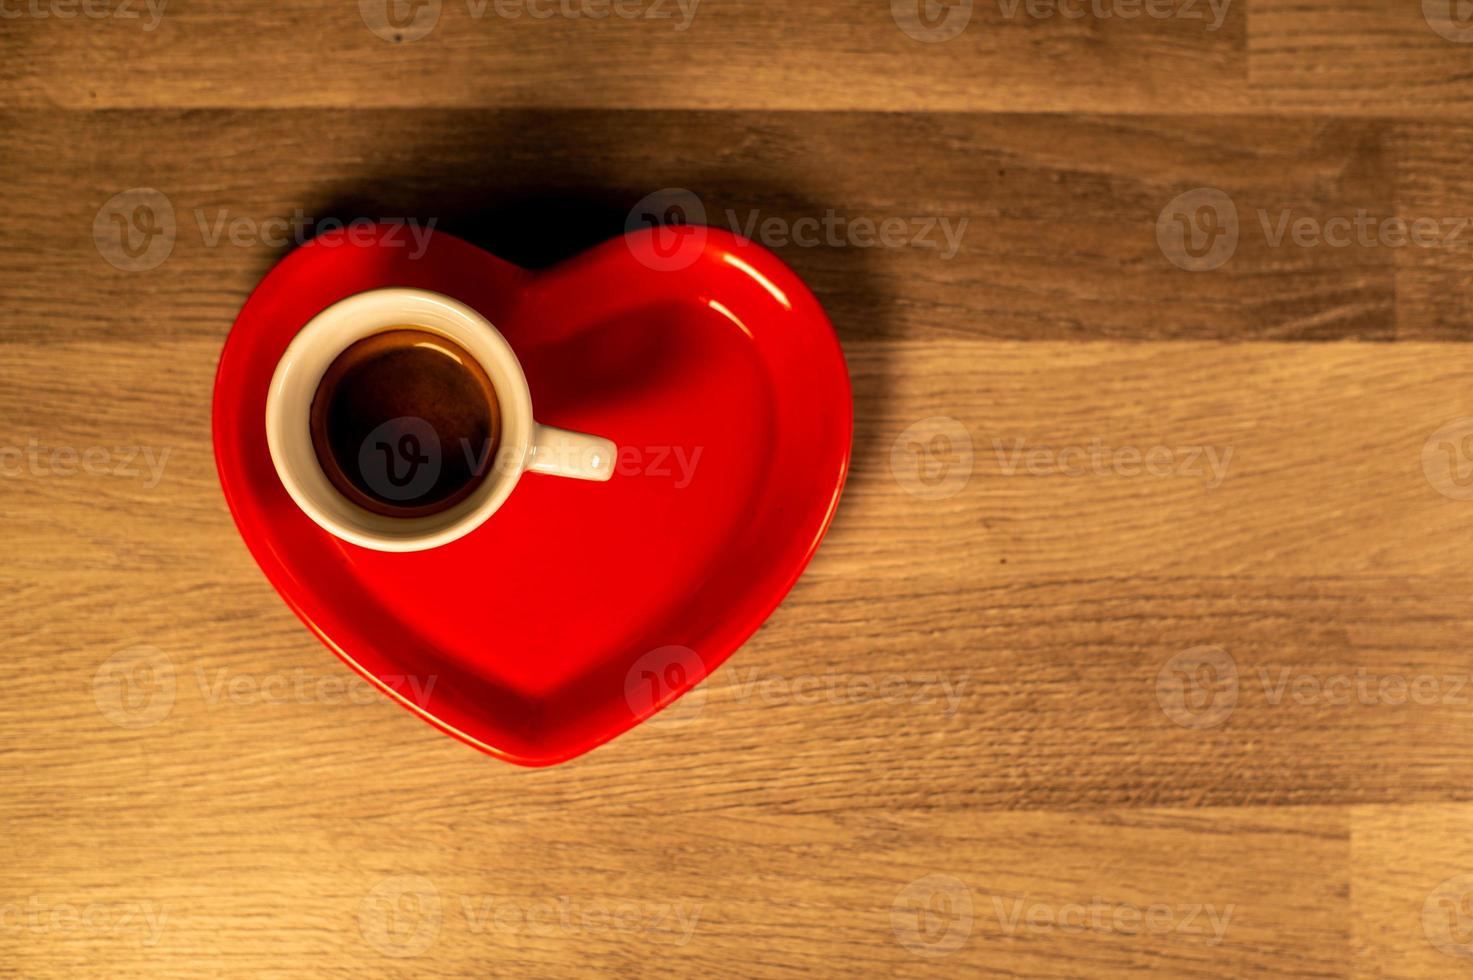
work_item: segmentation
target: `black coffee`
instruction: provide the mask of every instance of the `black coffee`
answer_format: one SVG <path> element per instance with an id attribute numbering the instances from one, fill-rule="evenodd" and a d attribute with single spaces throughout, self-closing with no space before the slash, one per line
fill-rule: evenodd
<path id="1" fill-rule="evenodd" d="M 500 413 L 494 389 L 482 366 L 457 344 L 429 331 L 405 325 L 362 339 L 340 353 L 323 376 L 311 405 L 310 431 L 318 462 L 336 489 L 356 505 L 385 516 L 420 517 L 443 511 L 469 496 L 489 473 L 500 438 Z"/>

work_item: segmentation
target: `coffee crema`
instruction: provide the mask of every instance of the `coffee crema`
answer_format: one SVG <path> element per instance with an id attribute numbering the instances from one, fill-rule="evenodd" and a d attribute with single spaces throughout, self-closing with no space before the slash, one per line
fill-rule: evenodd
<path id="1" fill-rule="evenodd" d="M 424 517 L 445 511 L 471 495 L 491 471 L 501 437 L 501 415 L 494 387 L 482 366 L 457 343 L 423 328 L 406 324 L 363 338 L 342 351 L 324 373 L 310 406 L 310 434 L 318 463 L 333 486 L 349 501 L 375 514 L 394 517 Z"/>

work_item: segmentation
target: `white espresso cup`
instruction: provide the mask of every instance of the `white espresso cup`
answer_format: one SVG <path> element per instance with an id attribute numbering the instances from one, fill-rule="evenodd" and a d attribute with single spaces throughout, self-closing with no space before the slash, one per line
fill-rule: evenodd
<path id="1" fill-rule="evenodd" d="M 461 538 L 485 522 L 506 500 L 526 471 L 591 481 L 607 481 L 613 473 L 616 447 L 610 440 L 542 425 L 534 421 L 529 388 L 519 360 L 503 336 L 482 315 L 455 299 L 422 289 L 384 288 L 352 295 L 320 312 L 299 331 L 278 362 L 267 395 L 265 421 L 269 452 L 278 475 L 295 504 L 322 528 L 345 541 L 378 551 L 409 552 L 431 549 Z M 490 380 L 500 409 L 500 441 L 486 475 L 469 495 L 443 510 L 426 516 L 398 517 L 374 513 L 350 501 L 334 487 L 319 463 L 312 439 L 310 420 L 312 403 L 324 374 L 340 354 L 355 342 L 390 329 L 407 327 L 439 334 L 473 356 Z"/>

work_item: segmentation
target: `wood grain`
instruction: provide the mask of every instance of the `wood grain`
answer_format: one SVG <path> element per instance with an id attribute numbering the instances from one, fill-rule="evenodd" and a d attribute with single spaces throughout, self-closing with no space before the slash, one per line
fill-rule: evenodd
<path id="1" fill-rule="evenodd" d="M 1472 91 L 1468 73 L 1473 64 L 1473 29 L 1462 6 L 1450 0 L 1403 2 L 1396 0 L 1252 0 L 1247 21 L 1249 79 L 1255 102 L 1277 111 L 1364 115 L 1376 114 L 1434 119 L 1468 116 Z"/>
<path id="2" fill-rule="evenodd" d="M 1229 1 L 1220 17 L 1211 16 L 1206 0 L 1171 0 L 1186 18 L 1031 16 L 1016 4 L 967 0 L 948 7 L 970 13 L 961 34 L 935 44 L 906 35 L 889 4 L 850 0 L 821 4 L 793 4 L 775 0 L 624 0 L 616 6 L 603 0 L 427 0 L 409 29 L 374 32 L 367 23 L 384 26 L 382 2 L 361 5 L 381 12 L 363 17 L 357 3 L 234 3 L 211 0 L 165 5 L 162 17 L 152 17 L 141 0 L 136 18 L 10 19 L 0 74 L 17 105 L 73 107 L 437 107 L 807 109 L 1112 111 L 1122 104 L 1172 113 L 1209 111 L 1244 95 L 1246 7 Z M 582 13 L 600 7 L 610 14 L 598 20 Z"/>
<path id="3" fill-rule="evenodd" d="M 1336 345 L 1090 345 L 998 342 L 854 343 L 846 351 L 856 391 L 856 458 L 836 534 L 809 576 L 983 585 L 1067 581 L 1083 576 L 1315 577 L 1449 576 L 1465 568 L 1463 555 L 1446 544 L 1467 519 L 1463 502 L 1438 491 L 1458 489 L 1424 468 L 1423 449 L 1447 420 L 1473 415 L 1472 349 L 1460 344 Z M 99 341 L 6 344 L 7 367 L 28 384 L 0 391 L 0 406 L 9 425 L 0 497 L 16 520 L 11 572 L 65 579 L 78 569 L 56 565 L 45 545 L 60 529 L 86 533 L 87 549 L 75 559 L 97 569 L 208 572 L 238 542 L 216 485 L 207 423 L 217 341 L 190 340 L 133 344 Z M 911 440 L 928 438 L 938 418 L 955 422 L 972 444 L 933 461 L 906 450 Z M 928 499 L 922 467 L 952 466 L 941 498 Z M 122 394 L 102 402 L 76 399 L 77 384 L 110 384 Z M 83 472 L 82 458 L 90 448 L 109 451 L 91 473 Z"/>
<path id="4" fill-rule="evenodd" d="M 292 112 L 197 112 L 11 113 L 0 131 L 0 153 L 16 161 L 15 222 L 0 228 L 0 249 L 44 252 L 45 265 L 12 264 L 0 269 L 0 295 L 14 332 L 33 337 L 124 334 L 221 336 L 249 288 L 290 246 L 332 222 L 395 218 L 453 231 L 525 265 L 544 266 L 621 232 L 640 199 L 663 188 L 685 187 L 698 195 L 709 223 L 751 235 L 775 250 L 811 283 L 846 339 L 981 337 L 1038 340 L 1460 339 L 1461 281 L 1473 276 L 1472 215 L 1442 153 L 1467 137 L 1462 129 L 1367 122 L 1229 118 L 851 114 L 651 113 L 637 116 L 589 112 Z M 159 190 L 173 211 L 174 246 L 157 267 L 125 271 L 103 261 L 93 222 L 115 196 L 140 186 Z M 1218 188 L 1229 200 L 1221 220 L 1238 226 L 1237 248 L 1219 267 L 1195 270 L 1176 264 L 1157 232 L 1181 195 Z M 1391 221 L 1436 220 L 1436 236 L 1421 246 L 1389 232 Z M 109 302 L 95 305 L 54 284 L 80 277 Z M 1376 230 L 1339 237 L 1334 224 L 1362 217 Z M 891 247 L 879 245 L 877 227 L 899 221 Z M 76 177 L 54 171 L 55 159 L 77 159 Z"/>
<path id="5" fill-rule="evenodd" d="M 451 976 L 500 961 L 578 972 L 656 949 L 674 969 L 722 973 L 723 948 L 775 916 L 784 921 L 782 955 L 752 968 L 846 970 L 866 958 L 918 976 L 933 962 L 891 915 L 911 881 L 947 900 L 959 880 L 974 903 L 965 943 L 944 966 L 1065 975 L 1139 970 L 1238 973 L 1294 952 L 1289 974 L 1342 975 L 1347 969 L 1347 805 L 1467 798 L 1473 684 L 1461 645 L 1461 598 L 1445 543 L 1462 505 L 1435 492 L 1419 462 L 1423 430 L 1465 406 L 1458 345 L 1249 345 L 1219 345 L 851 344 L 864 448 L 840 519 L 813 568 L 767 626 L 687 703 L 588 757 L 543 773 L 492 765 L 356 684 L 271 593 L 236 538 L 214 484 L 205 428 L 213 343 L 196 339 L 137 346 L 106 340 L 6 345 L 16 377 L 89 377 L 127 397 L 84 405 L 62 381 L 8 396 L 4 414 L 43 449 L 149 445 L 166 463 L 160 479 L 32 473 L 0 485 L 16 534 L 9 623 L 18 678 L 6 714 L 27 740 L 7 755 L 6 823 L 49 855 L 9 872 L 45 909 L 82 904 L 74 895 L 169 915 L 153 947 L 139 928 L 84 935 L 53 928 L 25 946 L 31 975 L 117 962 L 209 962 L 242 974 L 264 968 L 247 922 L 280 920 L 305 891 L 321 902 L 286 949 L 348 969 L 425 941 L 415 919 L 439 899 L 433 943 L 409 962 Z M 1196 476 L 1007 474 L 981 435 L 1012 428 L 1032 446 L 1231 444 L 1238 465 L 1210 492 Z M 926 501 L 888 449 L 908 424 L 943 410 L 979 430 L 972 478 L 953 498 Z M 1132 911 L 1234 906 L 1224 939 L 1130 928 Z M 581 927 L 583 912 L 653 916 L 682 902 L 701 913 L 692 938 Z M 1206 645 L 1231 657 L 1236 702 L 1216 721 L 1220 690 L 1199 683 L 1180 657 Z M 1330 428 L 1320 416 L 1360 430 L 1365 444 L 1328 457 L 1298 443 Z M 580 928 L 518 926 L 566 896 Z M 1084 377 L 1108 378 L 1075 424 L 1066 397 Z M 412 896 L 388 939 L 374 919 L 404 887 Z M 1056 917 L 1086 916 L 1098 903 L 1112 918 L 1099 928 L 1060 930 Z M 530 852 L 546 856 L 539 873 L 476 863 Z M 72 841 L 98 840 L 117 859 L 103 871 Z M 867 387 L 894 374 L 889 396 L 866 418 Z M 1364 543 L 1390 513 L 1398 530 L 1374 553 Z M 799 854 L 819 866 L 799 879 L 782 876 Z M 1162 688 L 1181 668 L 1189 686 Z M 537 875 L 565 876 L 551 893 Z M 1302 425 L 1274 430 L 1285 411 Z"/>
<path id="6" fill-rule="evenodd" d="M 1473 854 L 1467 845 L 1466 830 L 1469 812 L 1466 806 L 1449 804 L 1411 807 L 1360 806 L 1351 810 L 1351 842 L 1354 871 L 1351 883 L 1354 899 L 1353 938 L 1357 964 L 1364 975 L 1403 977 L 1445 975 L 1464 967 L 1470 954 L 1466 897 L 1473 885 Z"/>
<path id="7" fill-rule="evenodd" d="M 0 820 L 12 849 L 0 872 L 0 977 L 935 976 L 1451 976 L 1473 957 L 1473 677 L 1467 608 L 1473 198 L 1465 185 L 1471 45 L 1431 1 L 1235 0 L 1212 31 L 1177 0 L 1166 17 L 1124 16 L 1132 0 L 1053 6 L 958 0 L 931 9 L 939 24 L 970 9 L 964 30 L 934 44 L 905 34 L 905 4 L 702 0 L 685 31 L 673 17 L 500 16 L 495 7 L 445 0 L 425 37 L 408 20 L 378 37 L 356 3 L 169 4 L 152 30 L 147 5 L 0 4 L 0 178 L 0 523 L 5 539 Z M 569 765 L 529 772 L 484 759 L 368 689 L 305 630 L 265 581 L 238 537 L 216 482 L 208 415 L 216 358 L 238 308 L 265 270 L 328 221 L 398 218 L 451 231 L 533 269 L 620 233 L 644 196 L 687 187 L 713 224 L 753 233 L 809 281 L 839 330 L 854 385 L 856 427 L 850 480 L 836 521 L 810 569 L 765 626 L 698 690 L 647 724 Z M 110 201 L 142 187 L 172 211 L 173 247 L 155 264 L 120 262 Z M 875 247 L 853 236 L 898 219 L 907 240 Z M 838 236 L 807 245 L 793 231 L 829 219 Z"/>

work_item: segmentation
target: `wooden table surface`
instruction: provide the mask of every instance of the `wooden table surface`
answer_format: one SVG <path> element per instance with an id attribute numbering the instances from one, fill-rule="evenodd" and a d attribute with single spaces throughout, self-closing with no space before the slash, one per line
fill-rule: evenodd
<path id="1" fill-rule="evenodd" d="M 1 7 L 0 520 L 5 542 L 0 764 L 0 977 L 917 976 L 1451 976 L 1473 969 L 1473 662 L 1468 580 L 1473 513 L 1473 181 L 1473 26 L 1449 0 L 952 0 L 927 10 L 915 0 L 421 0 L 416 6 L 301 0 L 7 0 Z M 856 391 L 853 469 L 836 522 L 813 564 L 771 620 L 688 703 L 570 764 L 533 772 L 483 758 L 370 691 L 305 630 L 266 582 L 237 535 L 214 475 L 209 420 L 214 363 L 244 296 L 300 237 L 355 217 L 430 220 L 526 266 L 545 266 L 620 232 L 637 201 L 676 186 L 696 193 L 710 223 L 756 234 L 809 281 L 839 330 Z M 174 240 L 118 237 L 140 200 Z"/>

